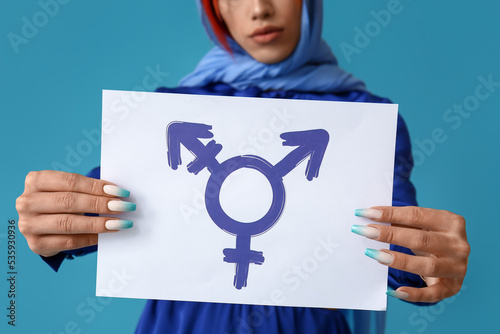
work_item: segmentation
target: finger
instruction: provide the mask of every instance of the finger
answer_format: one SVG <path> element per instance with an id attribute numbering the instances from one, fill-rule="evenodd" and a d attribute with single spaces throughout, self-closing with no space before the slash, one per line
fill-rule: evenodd
<path id="1" fill-rule="evenodd" d="M 417 302 L 434 303 L 450 297 L 458 293 L 451 289 L 443 283 L 437 283 L 428 287 L 421 288 L 405 287 L 398 288 L 396 291 L 388 291 L 387 294 L 391 296 L 411 302 Z"/>
<path id="2" fill-rule="evenodd" d="M 431 254 L 440 255 L 447 254 L 449 247 L 450 238 L 443 234 L 416 229 L 412 229 L 405 227 L 399 227 L 384 225 L 377 225 L 371 224 L 367 226 L 358 226 L 358 230 L 355 230 L 355 232 L 362 235 L 368 231 L 372 231 L 372 239 L 382 242 L 401 246 L 413 250 L 425 252 Z M 376 237 L 376 231 L 370 229 L 370 228 L 378 230 L 380 236 Z"/>
<path id="3" fill-rule="evenodd" d="M 110 217 L 94 217 L 71 214 L 49 214 L 47 215 L 40 215 L 27 220 L 19 221 L 19 228 L 22 234 L 28 234 L 90 234 L 112 232 L 119 230 L 131 228 L 134 222 Z"/>
<path id="4" fill-rule="evenodd" d="M 454 277 L 458 271 L 454 269 L 454 265 L 449 261 L 434 257 L 425 257 L 410 255 L 398 252 L 386 250 L 381 251 L 372 249 L 367 249 L 365 253 L 368 256 L 384 264 L 396 269 L 424 276 L 435 277 Z"/>
<path id="5" fill-rule="evenodd" d="M 115 199 L 110 197 L 106 197 L 70 192 L 53 192 L 49 193 L 33 193 L 26 196 L 23 202 L 19 204 L 18 211 L 24 212 L 49 213 L 85 213 L 108 214 L 115 214 L 118 212 L 131 211 L 135 211 L 136 205 L 132 203 Z"/>
<path id="6" fill-rule="evenodd" d="M 464 218 L 448 211 L 417 207 L 413 206 L 403 207 L 376 206 L 366 210 L 357 210 L 356 215 L 372 219 L 374 221 L 390 223 L 436 231 L 448 231 L 455 228 L 455 225 L 460 225 L 463 219 Z"/>
<path id="7" fill-rule="evenodd" d="M 44 256 L 51 256 L 63 251 L 77 249 L 94 245 L 96 245 L 98 241 L 98 234 L 79 234 L 77 235 L 53 235 L 39 236 L 35 238 L 31 238 L 28 240 L 28 244 L 31 250 L 35 253 Z"/>
<path id="8" fill-rule="evenodd" d="M 131 193 L 109 182 L 84 176 L 79 174 L 47 170 L 43 171 L 34 171 L 29 173 L 26 178 L 25 185 L 28 192 L 72 192 L 83 193 L 101 196 L 107 196 L 128 197 Z"/>

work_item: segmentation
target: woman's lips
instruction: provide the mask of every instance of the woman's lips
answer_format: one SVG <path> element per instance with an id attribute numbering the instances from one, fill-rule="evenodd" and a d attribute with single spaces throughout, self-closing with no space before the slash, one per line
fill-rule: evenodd
<path id="1" fill-rule="evenodd" d="M 266 27 L 260 28 L 255 30 L 250 37 L 255 42 L 259 44 L 266 44 L 271 42 L 275 40 L 281 36 L 283 32 L 284 29 L 278 27 L 268 26 Z"/>

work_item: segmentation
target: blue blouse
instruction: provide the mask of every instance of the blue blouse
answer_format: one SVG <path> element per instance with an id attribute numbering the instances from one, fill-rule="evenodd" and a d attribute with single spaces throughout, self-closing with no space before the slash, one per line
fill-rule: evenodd
<path id="1" fill-rule="evenodd" d="M 209 333 L 226 334 L 234 333 L 257 334 L 275 334 L 279 333 L 294 334 L 351 333 L 349 323 L 355 334 L 368 333 L 383 333 L 385 312 L 378 312 L 322 309 L 313 308 L 265 306 L 153 300 L 148 300 L 137 327 L 135 333 L 166 333 L 173 334 L 182 333 L 205 334 Z M 338 94 L 291 91 L 265 91 L 256 87 L 251 87 L 245 90 L 237 90 L 226 84 L 216 83 L 201 87 L 158 88 L 157 92 L 230 96 L 317 100 L 352 102 L 393 103 L 388 99 L 379 97 L 364 91 L 350 91 Z M 413 165 L 410 139 L 406 125 L 402 117 L 398 116 L 393 190 L 393 206 L 417 206 L 415 188 L 409 179 Z M 389 268 L 388 286 L 395 289 L 401 286 L 421 287 L 426 285 L 420 276 L 391 268 Z M 42 257 L 56 272 L 64 259 L 71 259 L 97 250 L 97 245 L 75 250 L 65 251 L 51 257 Z M 409 249 L 391 244 L 391 250 L 412 254 Z M 100 168 L 96 167 L 87 176 L 95 178 L 100 178 Z"/>

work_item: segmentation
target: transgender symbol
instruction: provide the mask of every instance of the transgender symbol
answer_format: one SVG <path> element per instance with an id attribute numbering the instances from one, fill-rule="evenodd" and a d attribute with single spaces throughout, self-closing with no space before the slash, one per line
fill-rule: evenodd
<path id="1" fill-rule="evenodd" d="M 216 159 L 217 154 L 222 150 L 222 145 L 218 144 L 213 139 L 205 145 L 198 138 L 212 138 L 212 126 L 203 124 L 180 122 L 172 122 L 167 127 L 167 156 L 169 166 L 175 171 L 181 163 L 180 145 L 185 146 L 196 158 L 187 165 L 187 171 L 196 175 L 206 167 L 211 174 L 208 180 L 205 193 L 205 203 L 208 214 L 217 226 L 228 233 L 236 236 L 236 245 L 235 249 L 227 248 L 223 250 L 225 263 L 236 263 L 236 272 L 233 283 L 237 290 L 246 286 L 250 263 L 261 265 L 264 261 L 263 252 L 250 250 L 251 237 L 265 233 L 274 226 L 279 219 L 283 211 L 285 202 L 285 192 L 283 177 L 310 155 L 306 170 L 306 178 L 310 181 L 319 174 L 319 170 L 329 139 L 329 133 L 322 129 L 284 133 L 280 136 L 284 141 L 283 146 L 299 146 L 274 166 L 261 157 L 250 155 L 237 156 L 220 163 Z M 219 198 L 222 185 L 228 176 L 235 171 L 242 168 L 250 168 L 258 171 L 266 177 L 272 188 L 273 195 L 271 207 L 263 217 L 251 223 L 243 223 L 229 217 L 222 209 Z"/>

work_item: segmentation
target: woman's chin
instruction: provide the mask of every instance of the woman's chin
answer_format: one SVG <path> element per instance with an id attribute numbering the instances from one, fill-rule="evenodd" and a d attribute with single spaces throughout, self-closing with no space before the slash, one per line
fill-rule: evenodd
<path id="1" fill-rule="evenodd" d="M 260 52 L 255 52 L 249 53 L 251 57 L 258 61 L 265 64 L 275 64 L 281 62 L 286 59 L 290 56 L 292 52 L 287 50 L 288 51 L 278 50 L 264 50 Z"/>

